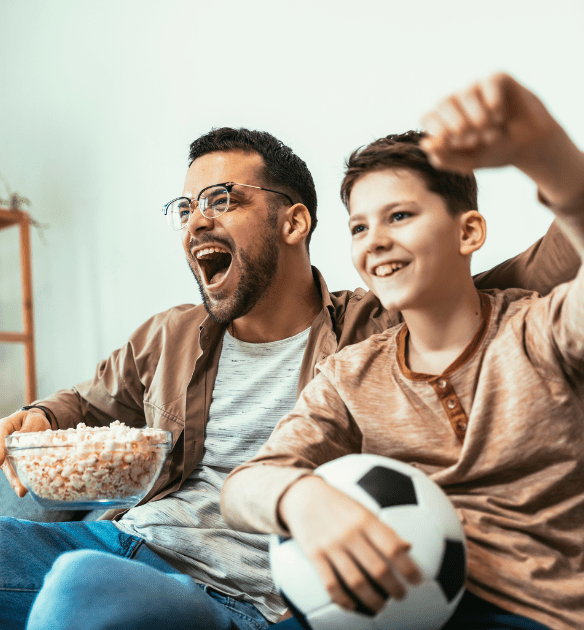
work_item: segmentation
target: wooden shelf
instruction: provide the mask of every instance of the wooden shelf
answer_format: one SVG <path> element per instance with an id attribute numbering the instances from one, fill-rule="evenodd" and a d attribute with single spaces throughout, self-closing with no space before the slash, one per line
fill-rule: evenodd
<path id="1" fill-rule="evenodd" d="M 31 264 L 30 241 L 30 216 L 24 211 L 0 207 L 0 230 L 12 227 L 18 226 L 20 235 L 20 257 L 22 296 L 23 332 L 16 332 L 0 331 L 0 343 L 23 343 L 25 348 L 25 391 L 26 405 L 36 400 L 36 380 L 33 311 Z"/>

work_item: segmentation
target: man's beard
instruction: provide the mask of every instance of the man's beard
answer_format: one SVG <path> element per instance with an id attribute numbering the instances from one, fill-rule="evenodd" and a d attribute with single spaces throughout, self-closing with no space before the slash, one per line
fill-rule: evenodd
<path id="1" fill-rule="evenodd" d="M 277 225 L 277 216 L 275 222 L 271 216 L 265 221 L 263 234 L 259 247 L 259 253 L 256 257 L 252 257 L 245 252 L 236 248 L 234 242 L 224 243 L 229 245 L 232 253 L 232 266 L 237 259 L 239 270 L 239 281 L 235 291 L 231 297 L 225 297 L 220 293 L 215 295 L 213 300 L 209 299 L 196 261 L 191 263 L 192 255 L 187 261 L 199 287 L 200 294 L 204 305 L 209 315 L 218 323 L 226 324 L 248 313 L 262 298 L 272 283 L 277 272 L 279 255 Z M 216 242 L 220 242 L 224 239 L 212 239 Z"/>

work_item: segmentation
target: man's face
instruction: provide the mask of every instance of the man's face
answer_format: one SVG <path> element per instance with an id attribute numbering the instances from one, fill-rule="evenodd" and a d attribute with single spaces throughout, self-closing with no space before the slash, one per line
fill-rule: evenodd
<path id="1" fill-rule="evenodd" d="M 352 259 L 354 265 L 367 285 L 378 297 L 386 309 L 396 311 L 431 308 L 447 295 L 467 268 L 460 251 L 460 218 L 449 215 L 445 199 L 429 190 L 421 176 L 410 169 L 389 169 L 367 173 L 356 181 L 350 195 L 349 205 L 350 215 L 349 225 L 352 236 Z"/>
<path id="2" fill-rule="evenodd" d="M 277 207 L 280 202 L 273 193 L 242 187 L 233 187 L 228 211 L 217 218 L 207 220 L 196 207 L 183 231 L 182 240 L 188 263 L 198 283 L 202 299 L 209 314 L 220 323 L 226 323 L 246 314 L 260 301 L 276 275 L 279 257 L 278 224 Z M 259 154 L 234 150 L 207 154 L 195 160 L 187 172 L 183 193 L 187 197 L 196 199 L 200 191 L 211 185 L 228 182 L 262 186 L 262 181 L 260 176 L 263 160 Z"/>

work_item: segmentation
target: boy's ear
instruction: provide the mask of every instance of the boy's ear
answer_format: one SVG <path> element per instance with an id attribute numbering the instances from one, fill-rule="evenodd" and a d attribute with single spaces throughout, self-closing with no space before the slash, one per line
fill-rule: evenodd
<path id="1" fill-rule="evenodd" d="M 482 247 L 486 238 L 486 222 L 483 216 L 476 210 L 471 210 L 464 213 L 460 216 L 460 225 L 461 229 L 460 246 L 459 250 L 462 255 L 470 255 Z"/>
<path id="2" fill-rule="evenodd" d="M 304 204 L 298 203 L 287 208 L 284 215 L 282 230 L 283 237 L 285 242 L 290 245 L 295 245 L 305 240 L 308 236 L 311 226 L 311 219 L 309 211 Z"/>

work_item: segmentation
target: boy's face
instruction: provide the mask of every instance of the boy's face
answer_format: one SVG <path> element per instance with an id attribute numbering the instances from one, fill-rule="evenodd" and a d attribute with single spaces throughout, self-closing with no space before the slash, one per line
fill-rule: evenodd
<path id="1" fill-rule="evenodd" d="M 461 254 L 460 247 L 462 215 L 454 217 L 449 214 L 445 200 L 440 195 L 429 191 L 421 175 L 409 169 L 390 169 L 370 172 L 359 178 L 354 185 L 349 198 L 350 226 L 352 237 L 352 259 L 354 265 L 367 285 L 378 297 L 386 309 L 396 311 L 431 308 L 453 295 L 458 282 L 465 277 L 470 277 L 469 257 Z"/>

